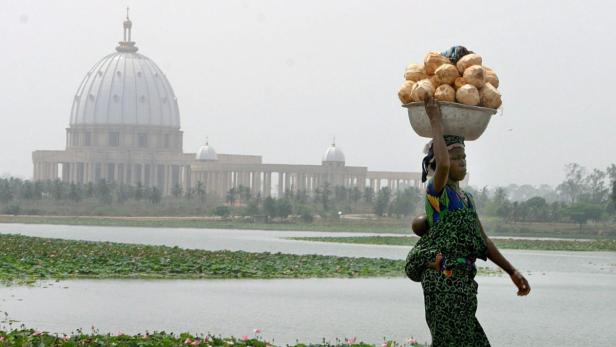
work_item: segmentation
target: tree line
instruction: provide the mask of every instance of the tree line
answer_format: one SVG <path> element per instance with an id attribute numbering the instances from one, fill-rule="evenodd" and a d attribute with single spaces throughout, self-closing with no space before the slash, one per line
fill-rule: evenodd
<path id="1" fill-rule="evenodd" d="M 375 213 L 380 216 L 408 217 L 413 213 L 421 200 L 420 191 L 414 187 L 395 192 L 386 187 L 375 193 L 371 188 L 361 189 L 357 187 L 332 186 L 328 183 L 311 193 L 304 191 L 285 191 L 281 197 L 263 197 L 259 194 L 253 195 L 249 187 L 242 186 L 231 188 L 222 199 L 207 193 L 207 187 L 201 182 L 197 182 L 195 187 L 188 189 L 176 184 L 171 191 L 171 196 L 163 196 L 161 190 L 156 187 L 147 187 L 141 184 L 133 185 L 119 184 L 102 180 L 95 183 L 80 184 L 64 182 L 60 180 L 46 181 L 33 181 L 10 177 L 0 179 L 0 204 L 3 208 L 0 212 L 8 214 L 28 214 L 33 211 L 21 208 L 31 202 L 42 201 L 62 203 L 66 202 L 76 204 L 84 202 L 103 205 L 121 205 L 127 202 L 158 205 L 162 202 L 168 203 L 181 202 L 190 205 L 207 206 L 210 213 L 221 216 L 238 215 L 251 216 L 262 215 L 271 220 L 277 219 L 284 220 L 293 215 L 300 216 L 303 221 L 311 221 L 316 214 L 325 217 L 335 217 L 349 213 Z M 43 215 L 45 210 L 34 212 Z"/>
<path id="2" fill-rule="evenodd" d="M 296 216 L 309 223 L 316 215 L 335 218 L 347 213 L 373 213 L 380 217 L 387 216 L 401 218 L 407 218 L 423 211 L 424 192 L 414 187 L 409 187 L 395 191 L 385 186 L 376 192 L 369 188 L 324 185 L 311 193 L 304 191 L 287 191 L 278 197 L 263 197 L 259 194 L 254 195 L 248 187 L 241 186 L 230 189 L 222 199 L 207 193 L 207 187 L 201 182 L 197 182 L 195 187 L 187 189 L 179 185 L 173 187 L 171 196 L 163 196 L 159 189 L 138 184 L 134 186 L 109 182 L 102 180 L 96 183 L 78 184 L 59 181 L 32 181 L 9 177 L 0 179 L 0 198 L 1 212 L 10 214 L 29 213 L 19 207 L 33 201 L 69 202 L 77 204 L 86 201 L 92 204 L 111 205 L 120 205 L 129 201 L 138 204 L 158 205 L 162 202 L 168 203 L 183 202 L 183 206 L 204 206 L 208 213 L 224 216 L 236 215 L 249 216 L 263 216 L 270 220 L 285 220 L 290 216 Z M 590 171 L 575 162 L 565 166 L 565 179 L 557 186 L 510 185 L 505 187 L 474 189 L 470 187 L 464 188 L 472 193 L 480 214 L 497 217 L 506 222 L 553 222 L 576 223 L 581 226 L 589 221 L 608 221 L 616 217 L 616 165 L 612 164 L 604 170 L 594 169 Z"/>
<path id="3" fill-rule="evenodd" d="M 590 171 L 575 162 L 565 165 L 565 180 L 554 188 L 544 185 L 535 188 L 530 185 L 499 187 L 491 191 L 486 188 L 479 190 L 472 190 L 477 202 L 479 212 L 486 215 L 496 216 L 508 222 L 553 222 L 576 223 L 581 226 L 590 221 L 609 221 L 616 217 L 616 165 L 612 164 L 604 170 L 594 169 Z"/>

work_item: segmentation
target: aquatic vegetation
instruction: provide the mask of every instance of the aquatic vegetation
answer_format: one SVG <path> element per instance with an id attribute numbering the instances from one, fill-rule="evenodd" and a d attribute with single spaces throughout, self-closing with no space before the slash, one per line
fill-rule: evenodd
<path id="1" fill-rule="evenodd" d="M 127 335 L 120 332 L 116 334 L 102 334 L 94 328 L 90 334 L 79 330 L 72 334 L 55 334 L 23 328 L 8 331 L 0 331 L 0 346 L 35 346 L 58 347 L 89 346 L 139 346 L 144 347 L 163 346 L 167 347 L 192 346 L 229 347 L 274 347 L 275 345 L 262 339 L 259 335 L 251 336 L 242 336 L 241 338 L 216 336 L 211 334 L 199 334 L 195 335 L 188 333 L 177 334 L 164 332 L 146 332 L 145 334 Z M 322 341 L 316 344 L 297 343 L 293 345 L 287 345 L 287 347 L 304 347 L 308 346 L 321 347 L 337 346 L 356 347 L 371 347 L 375 345 L 362 342 L 354 338 L 337 339 L 333 342 Z M 412 347 L 427 346 L 427 344 L 419 344 L 415 339 L 411 338 L 404 343 L 397 343 L 393 341 L 386 341 L 380 346 L 385 347 Z"/>
<path id="2" fill-rule="evenodd" d="M 498 248 L 507 249 L 546 250 L 571 251 L 616 251 L 616 240 L 597 240 L 587 241 L 565 240 L 544 240 L 522 239 L 499 239 L 491 238 Z M 290 238 L 294 240 L 326 242 L 349 243 L 362 244 L 389 245 L 411 246 L 415 244 L 419 238 L 415 237 L 395 236 L 359 236 L 357 237 L 302 237 Z"/>
<path id="3" fill-rule="evenodd" d="M 314 255 L 296 255 L 276 253 L 252 253 L 240 251 L 213 251 L 186 249 L 175 247 L 52 239 L 0 234 L 0 282 L 12 282 L 25 283 L 45 279 L 100 278 L 171 279 L 239 278 L 299 278 L 322 277 L 345 277 L 404 276 L 404 260 L 341 257 Z"/>

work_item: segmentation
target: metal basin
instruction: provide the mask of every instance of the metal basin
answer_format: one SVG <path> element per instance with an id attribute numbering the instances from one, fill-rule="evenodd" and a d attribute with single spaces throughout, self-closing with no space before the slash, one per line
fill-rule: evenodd
<path id="1" fill-rule="evenodd" d="M 444 130 L 444 134 L 453 135 L 464 136 L 467 141 L 475 140 L 480 137 L 485 130 L 491 118 L 497 111 L 496 109 L 474 106 L 470 106 L 462 104 L 449 102 L 439 102 L 443 121 Z M 432 138 L 432 132 L 430 122 L 425 110 L 423 102 L 413 102 L 402 106 L 408 109 L 408 114 L 409 120 L 414 131 L 421 137 Z"/>

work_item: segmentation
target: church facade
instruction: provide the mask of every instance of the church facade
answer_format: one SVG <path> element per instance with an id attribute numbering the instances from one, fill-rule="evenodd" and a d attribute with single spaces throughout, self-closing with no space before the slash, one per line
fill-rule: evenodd
<path id="1" fill-rule="evenodd" d="M 59 180 L 80 184 L 97 182 L 101 180 L 132 185 L 140 184 L 159 188 L 164 195 L 171 194 L 174 187 L 179 186 L 186 190 L 199 185 L 209 193 L 223 198 L 231 188 L 248 187 L 252 193 L 264 196 L 281 196 L 286 190 L 313 192 L 322 185 L 368 188 L 377 191 L 386 186 L 395 191 L 407 187 L 421 187 L 421 174 L 417 172 L 370 171 L 365 167 L 347 166 L 343 151 L 333 143 L 327 148 L 320 164 L 314 165 L 263 164 L 262 156 L 219 154 L 207 142 L 195 153 L 184 153 L 178 101 L 166 76 L 152 60 L 139 53 L 131 35 L 132 23 L 127 16 L 124 26 L 124 35 L 115 52 L 104 57 L 87 73 L 74 96 L 69 125 L 66 131 L 66 148 L 62 150 L 38 150 L 33 152 L 33 180 Z"/>

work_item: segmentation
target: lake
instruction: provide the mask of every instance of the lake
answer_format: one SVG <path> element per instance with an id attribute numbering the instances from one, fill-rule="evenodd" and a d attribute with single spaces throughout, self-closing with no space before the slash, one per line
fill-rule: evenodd
<path id="1" fill-rule="evenodd" d="M 401 278 L 272 280 L 76 280 L 40 283 L 32 287 L 0 287 L 0 310 L 8 312 L 10 318 L 24 323 L 29 327 L 57 332 L 69 332 L 77 328 L 89 329 L 92 324 L 103 331 L 133 333 L 155 330 L 205 332 L 234 336 L 251 335 L 254 328 L 262 328 L 264 337 L 278 344 L 293 343 L 298 339 L 304 343 L 356 336 L 359 340 L 379 344 L 385 337 L 402 342 L 412 335 L 422 343 L 431 337 L 424 319 L 423 300 L 420 285 Z M 529 297 L 517 297 L 508 276 L 476 277 L 479 284 L 479 306 L 477 315 L 494 346 L 616 346 L 616 252 L 571 252 L 504 250 L 505 257 L 526 274 L 533 289 Z M 337 233 L 234 230 L 135 228 L 44 225 L 0 224 L 0 233 L 17 233 L 25 235 L 84 240 L 155 244 L 214 250 L 222 249 L 347 256 L 380 257 L 402 260 L 410 247 L 342 244 L 286 240 L 293 236 L 333 236 Z M 480 266 L 491 264 L 479 261 Z"/>

